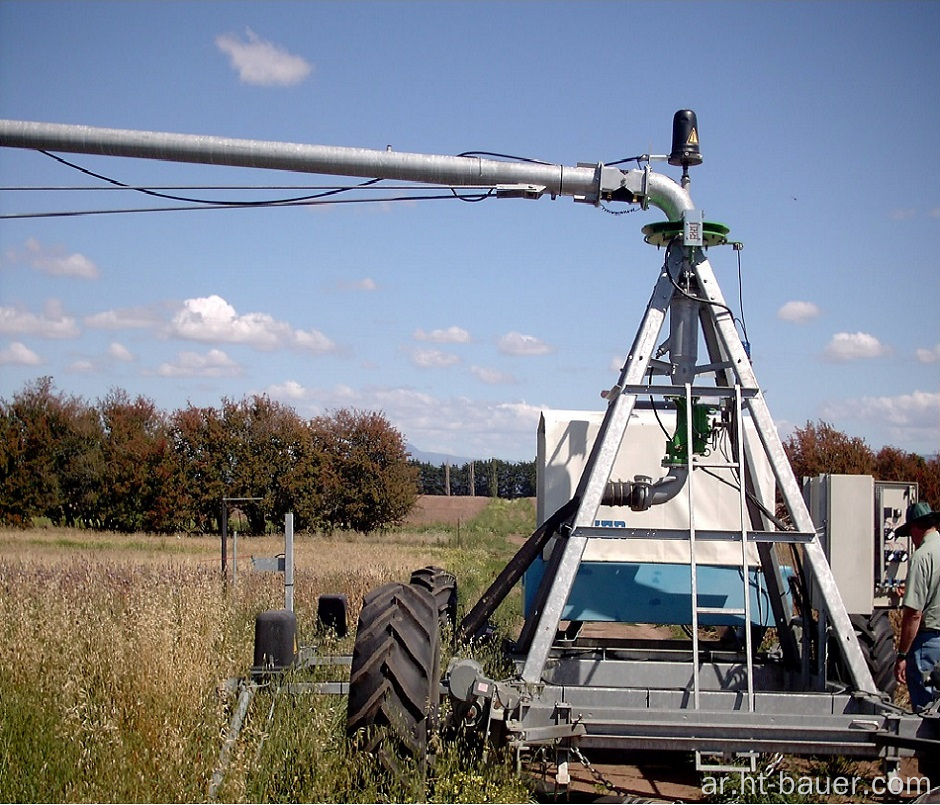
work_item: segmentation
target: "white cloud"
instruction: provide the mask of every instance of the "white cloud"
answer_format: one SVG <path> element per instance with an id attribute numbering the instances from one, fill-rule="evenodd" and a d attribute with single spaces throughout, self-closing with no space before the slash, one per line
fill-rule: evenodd
<path id="1" fill-rule="evenodd" d="M 929 219 L 940 219 L 940 207 L 935 207 L 927 209 L 923 211 L 916 208 L 907 207 L 905 208 L 896 208 L 890 212 L 890 217 L 896 221 L 904 221 L 916 219 L 923 216 Z"/>
<path id="2" fill-rule="evenodd" d="M 37 270 L 51 276 L 64 277 L 72 277 L 82 279 L 96 279 L 99 275 L 99 271 L 96 265 L 85 256 L 79 253 L 69 253 L 61 246 L 45 246 L 34 238 L 29 238 L 21 251 L 12 250 L 7 253 L 8 259 L 24 263 Z"/>
<path id="3" fill-rule="evenodd" d="M 470 335 L 468 331 L 458 326 L 452 326 L 445 329 L 436 329 L 426 333 L 423 329 L 416 329 L 413 334 L 413 339 L 421 341 L 428 341 L 436 343 L 469 343 L 470 339 Z"/>
<path id="4" fill-rule="evenodd" d="M 842 333 L 835 334 L 825 348 L 824 355 L 829 361 L 842 362 L 880 357 L 889 354 L 890 349 L 881 343 L 876 337 L 869 334 L 860 332 L 852 333 Z"/>
<path id="5" fill-rule="evenodd" d="M 335 351 L 336 347 L 335 343 L 324 334 L 316 330 L 297 330 L 293 332 L 291 340 L 294 346 L 300 349 L 318 354 L 324 354 Z"/>
<path id="6" fill-rule="evenodd" d="M 238 72 L 241 83 L 260 86 L 288 86 L 300 83 L 313 71 L 313 65 L 302 57 L 290 53 L 278 45 L 260 38 L 250 29 L 246 29 L 246 41 L 233 34 L 223 34 L 216 37 L 215 42 L 217 47 L 228 55 L 232 66 Z"/>
<path id="7" fill-rule="evenodd" d="M 517 382 L 515 377 L 511 373 L 507 373 L 493 368 L 474 365 L 470 367 L 470 373 L 482 382 L 490 385 L 513 384 Z"/>
<path id="8" fill-rule="evenodd" d="M 258 313 L 238 314 L 233 306 L 217 295 L 185 300 L 182 308 L 174 316 L 170 325 L 170 335 L 198 342 L 242 344 L 262 350 L 271 350 L 281 347 L 292 347 L 320 354 L 335 351 L 336 345 L 328 337 L 316 330 L 294 330 L 286 323 L 276 320 L 268 314 Z"/>
<path id="9" fill-rule="evenodd" d="M 811 302 L 794 300 L 786 303 L 777 311 L 777 317 L 782 320 L 798 323 L 804 323 L 818 317 L 821 313 L 820 307 Z"/>
<path id="10" fill-rule="evenodd" d="M 68 371 L 73 373 L 88 374 L 99 371 L 99 367 L 92 361 L 88 359 L 78 359 L 68 366 Z"/>
<path id="11" fill-rule="evenodd" d="M 306 415 L 315 415 L 345 407 L 382 411 L 391 424 L 403 434 L 407 441 L 423 450 L 484 458 L 496 456 L 510 460 L 530 460 L 535 454 L 535 435 L 541 408 L 522 401 L 498 402 L 461 397 L 441 398 L 409 388 L 371 387 L 356 389 L 341 385 L 328 389 L 308 388 L 293 380 L 267 388 L 271 398 L 287 401 L 296 407 L 307 406 Z"/>
<path id="12" fill-rule="evenodd" d="M 940 416 L 940 392 L 913 391 L 913 393 L 894 396 L 865 397 L 832 402 L 825 406 L 822 416 L 831 420 L 851 419 L 871 422 L 886 427 L 888 436 L 885 442 L 899 445 L 912 444 L 931 445 L 936 449 Z"/>
<path id="13" fill-rule="evenodd" d="M 892 397 L 866 397 L 848 401 L 844 404 L 851 408 L 857 417 L 862 419 L 887 420 L 893 424 L 906 425 L 936 425 L 940 411 L 940 393 L 916 391 L 910 394 L 904 394 Z"/>
<path id="14" fill-rule="evenodd" d="M 112 342 L 109 346 L 107 355 L 113 359 L 124 362 L 130 362 L 134 360 L 134 356 L 132 352 L 123 345 L 117 342 Z"/>
<path id="15" fill-rule="evenodd" d="M 113 330 L 126 329 L 139 329 L 155 327 L 160 323 L 161 319 L 154 309 L 146 307 L 134 307 L 106 311 L 83 318 L 85 325 L 95 329 Z"/>
<path id="16" fill-rule="evenodd" d="M 293 380 L 289 380 L 282 384 L 276 384 L 269 387 L 268 394 L 272 397 L 281 400 L 289 400 L 296 401 L 305 399 L 307 394 L 306 389 L 298 382 Z"/>
<path id="17" fill-rule="evenodd" d="M 176 362 L 169 362 L 161 364 L 157 370 L 157 374 L 164 377 L 234 377 L 241 374 L 241 367 L 224 352 L 217 349 L 210 349 L 205 355 L 190 351 L 179 352 Z"/>
<path id="18" fill-rule="evenodd" d="M 80 332 L 75 319 L 65 313 L 59 300 L 48 300 L 44 306 L 43 314 L 38 315 L 10 306 L 0 306 L 0 334 L 20 334 L 53 339 L 68 339 L 77 337 Z"/>
<path id="19" fill-rule="evenodd" d="M 42 363 L 41 357 L 36 353 L 24 345 L 22 342 L 15 341 L 11 343 L 9 348 L 0 350 L 0 365 L 38 366 Z"/>
<path id="20" fill-rule="evenodd" d="M 367 277 L 353 281 L 342 281 L 336 284 L 337 289 L 341 291 L 362 292 L 373 292 L 377 290 L 378 286 L 374 279 Z"/>
<path id="21" fill-rule="evenodd" d="M 433 349 L 416 349 L 411 352 L 411 362 L 416 366 L 420 368 L 443 368 L 455 365 L 460 363 L 460 358 L 456 355 L 439 350 Z"/>
<path id="22" fill-rule="evenodd" d="M 918 361 L 922 363 L 934 363 L 940 361 L 940 343 L 929 349 L 920 348 L 916 350 L 916 356 Z"/>
<path id="23" fill-rule="evenodd" d="M 501 337 L 498 343 L 499 350 L 502 354 L 517 356 L 538 356 L 552 353 L 554 348 L 542 340 L 534 336 L 512 331 Z"/>

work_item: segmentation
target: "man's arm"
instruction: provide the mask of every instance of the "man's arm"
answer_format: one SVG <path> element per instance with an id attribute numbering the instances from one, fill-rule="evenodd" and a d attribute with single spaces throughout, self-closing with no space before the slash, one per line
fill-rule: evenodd
<path id="1" fill-rule="evenodd" d="M 895 677 L 898 682 L 906 683 L 906 655 L 910 650 L 920 626 L 923 612 L 904 605 L 902 609 L 902 620 L 897 650 L 898 654 L 895 666 Z"/>

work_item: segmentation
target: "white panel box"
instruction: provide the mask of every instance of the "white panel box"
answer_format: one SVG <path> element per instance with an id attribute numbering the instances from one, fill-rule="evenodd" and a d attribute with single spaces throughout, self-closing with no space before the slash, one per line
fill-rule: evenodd
<path id="1" fill-rule="evenodd" d="M 874 482 L 870 475 L 825 475 L 810 479 L 804 485 L 804 495 L 844 603 L 849 614 L 869 615 L 873 610 L 874 586 L 874 561 L 873 516 Z"/>
<path id="2" fill-rule="evenodd" d="M 538 434 L 537 479 L 537 517 L 539 524 L 572 498 L 603 418 L 603 412 L 547 410 L 542 412 Z M 668 473 L 662 466 L 668 438 L 675 430 L 675 410 L 636 408 L 632 413 L 610 480 L 632 480 L 637 475 L 646 475 L 655 480 Z M 694 477 L 696 529 L 740 532 L 741 527 L 741 506 L 736 473 L 726 467 L 695 471 Z M 624 539 L 591 539 L 586 549 L 583 561 L 626 562 L 689 563 L 689 543 L 684 540 Z M 634 512 L 628 507 L 600 506 L 595 524 L 614 528 L 689 529 L 689 504 L 687 490 L 682 490 L 674 499 L 643 512 Z M 758 446 L 753 455 L 758 471 L 759 498 L 771 512 L 774 508 L 775 485 L 772 472 L 749 417 L 744 419 L 747 439 Z M 701 564 L 741 565 L 739 544 L 702 541 L 696 545 L 696 561 Z M 719 452 L 712 457 L 718 463 L 727 461 Z M 755 549 L 750 560 L 759 565 Z"/>

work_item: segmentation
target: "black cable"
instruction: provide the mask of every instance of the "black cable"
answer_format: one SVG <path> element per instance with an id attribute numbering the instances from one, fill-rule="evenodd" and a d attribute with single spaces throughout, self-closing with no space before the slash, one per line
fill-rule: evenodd
<path id="1" fill-rule="evenodd" d="M 0 192 L 20 192 L 27 191 L 54 192 L 77 191 L 106 192 L 118 192 L 130 190 L 223 190 L 227 191 L 244 190 L 254 191 L 315 190 L 350 190 L 365 189 L 358 186 L 330 184 L 326 185 L 291 185 L 287 184 L 267 185 L 252 184 L 248 185 L 191 185 L 132 185 L 103 187 L 99 185 L 38 185 L 0 186 Z M 450 189 L 452 185 L 407 183 L 398 185 L 384 184 L 375 190 L 413 190 L 419 187 L 426 189 Z M 491 189 L 492 185 L 459 185 L 464 189 Z"/>
<path id="2" fill-rule="evenodd" d="M 493 196 L 494 192 L 494 188 L 490 188 L 486 193 L 474 196 L 460 196 L 455 188 L 451 187 L 451 191 L 455 197 L 462 201 L 469 203 L 474 203 L 482 201 Z"/>
<path id="3" fill-rule="evenodd" d="M 242 207 L 264 206 L 273 203 L 279 203 L 283 204 L 307 201 L 330 196 L 340 193 L 373 185 L 384 180 L 378 178 L 370 179 L 353 186 L 332 189 L 316 194 L 266 202 L 248 201 L 234 201 L 192 198 L 174 195 L 129 185 L 104 175 L 95 172 L 67 160 L 57 155 L 41 149 L 37 149 L 41 153 L 58 162 L 82 173 L 120 188 L 130 190 L 155 197 L 197 204 Z"/>
<path id="4" fill-rule="evenodd" d="M 0 220 L 10 220 L 84 216 L 131 213 L 162 212 L 178 212 L 187 211 L 247 209 L 350 204 L 360 204 L 411 201 L 436 200 L 480 201 L 496 197 L 490 194 L 483 197 L 457 195 L 453 191 L 449 194 L 416 196 L 412 195 L 392 197 L 293 201 L 273 201 L 234 205 L 230 204 L 198 204 L 186 206 L 137 208 L 121 208 L 93 210 L 0 214 Z"/>
<path id="5" fill-rule="evenodd" d="M 667 261 L 664 265 L 665 272 L 671 283 L 677 291 L 690 300 L 698 303 L 710 305 L 717 308 L 725 310 L 731 317 L 733 322 L 737 320 L 731 308 L 725 304 L 716 302 L 708 299 L 698 297 L 681 288 L 668 270 L 668 256 L 673 244 L 667 247 Z"/>
<path id="6" fill-rule="evenodd" d="M 738 292 L 739 294 L 739 306 L 741 313 L 740 322 L 749 354 L 750 349 L 750 344 L 745 321 L 743 302 L 743 284 L 741 258 L 741 250 L 739 246 L 734 246 L 737 253 Z"/>
<path id="7" fill-rule="evenodd" d="M 484 151 L 467 151 L 456 155 L 459 157 L 492 157 L 501 159 L 546 165 L 551 165 L 555 163 L 533 158 L 522 157 L 494 152 Z"/>
<path id="8" fill-rule="evenodd" d="M 645 159 L 647 155 L 638 155 L 633 157 L 625 158 L 610 162 L 605 162 L 604 165 L 608 167 L 614 166 L 630 162 L 636 162 L 638 166 Z"/>

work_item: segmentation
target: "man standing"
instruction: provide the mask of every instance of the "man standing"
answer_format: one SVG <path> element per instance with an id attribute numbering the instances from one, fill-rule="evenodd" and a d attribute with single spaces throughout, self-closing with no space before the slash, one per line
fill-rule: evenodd
<path id="1" fill-rule="evenodd" d="M 910 536 L 916 549 L 910 559 L 902 612 L 902 619 L 894 677 L 900 682 L 907 684 L 913 709 L 922 710 L 934 700 L 935 689 L 924 682 L 924 678 L 940 660 L 940 534 L 937 527 L 940 522 L 940 513 L 933 511 L 927 502 L 918 502 L 907 509 L 905 523 L 894 532 L 899 536 Z"/>

